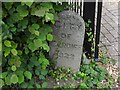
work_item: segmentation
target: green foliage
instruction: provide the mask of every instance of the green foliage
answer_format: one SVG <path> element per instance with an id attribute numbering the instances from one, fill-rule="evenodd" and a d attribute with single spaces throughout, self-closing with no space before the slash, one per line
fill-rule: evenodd
<path id="1" fill-rule="evenodd" d="M 85 21 L 85 27 L 86 31 L 85 34 L 84 47 L 84 51 L 87 57 L 89 58 L 93 58 L 94 56 L 95 48 L 94 47 L 95 43 L 94 36 L 92 28 L 92 23 L 89 19 L 86 23 Z M 90 48 L 87 47 L 92 47 Z"/>
<path id="2" fill-rule="evenodd" d="M 81 65 L 80 71 L 79 72 L 75 74 L 74 78 L 78 80 L 82 80 L 82 81 L 79 88 L 97 88 L 95 89 L 100 88 L 98 89 L 103 88 L 111 88 L 113 84 L 112 76 L 110 76 L 107 70 L 102 67 L 101 67 L 98 65 L 93 61 L 89 64 L 85 64 Z"/>
<path id="3" fill-rule="evenodd" d="M 11 83 L 16 84 L 18 82 L 18 78 L 16 74 L 13 74 L 10 79 Z"/>
<path id="4" fill-rule="evenodd" d="M 110 90 L 108 89 L 112 88 L 113 84 L 113 78 L 108 72 L 105 68 L 106 67 L 102 67 L 95 62 L 94 61 L 94 60 L 89 63 L 91 64 L 86 64 L 82 63 L 80 69 L 81 70 L 76 73 L 71 73 L 71 70 L 70 69 L 66 70 L 63 68 L 65 67 L 61 68 L 54 67 L 49 70 L 49 76 L 50 76 L 55 79 L 56 83 L 58 82 L 61 83 L 59 84 L 64 83 L 60 81 L 64 81 L 64 82 L 68 80 L 69 82 L 70 78 L 71 78 L 73 82 L 75 81 L 79 82 L 79 84 L 77 87 L 75 83 L 72 85 L 68 85 L 68 83 L 63 84 L 65 85 L 58 86 L 60 85 L 56 85 L 52 88 L 57 88 L 64 89 L 72 87 L 70 88 L 76 88 L 76 87 L 80 89 L 78 90 L 86 90 L 99 89 L 97 90 L 101 89 L 105 89 L 103 88 Z M 107 55 L 103 53 L 104 55 L 99 57 L 102 58 L 100 59 L 104 58 L 106 57 L 103 57 Z M 105 60 L 107 61 L 107 56 Z M 70 82 L 71 84 L 73 83 L 71 82 Z"/>
<path id="5" fill-rule="evenodd" d="M 53 40 L 53 37 L 51 33 L 53 31 L 51 27 L 55 22 L 57 19 L 57 15 L 60 11 L 64 10 L 64 5 L 60 5 L 59 3 L 55 2 L 33 2 L 33 0 L 29 0 L 31 1 L 29 2 L 26 0 L 22 1 L 24 2 L 3 2 L 2 7 L 2 12 L 3 10 L 2 17 L 2 44 L 3 42 L 2 49 L 2 54 L 3 52 L 2 61 L 2 65 L 3 71 L 0 75 L 0 82 L 0 87 L 2 87 L 6 86 L 13 87 L 16 83 L 19 87 L 24 88 L 43 88 L 47 87 L 47 83 L 45 81 L 46 76 L 48 72 L 47 68 L 49 64 L 49 61 L 46 56 L 46 53 L 49 52 L 50 48 L 48 44 L 48 42 Z M 54 7 L 63 8 L 62 10 L 57 11 Z"/>
<path id="6" fill-rule="evenodd" d="M 54 80 L 57 82 L 61 80 L 67 81 L 71 74 L 71 70 L 69 69 L 67 70 L 66 71 L 64 67 L 60 68 L 54 67 L 50 69 L 49 74 L 51 76 L 56 79 Z"/>

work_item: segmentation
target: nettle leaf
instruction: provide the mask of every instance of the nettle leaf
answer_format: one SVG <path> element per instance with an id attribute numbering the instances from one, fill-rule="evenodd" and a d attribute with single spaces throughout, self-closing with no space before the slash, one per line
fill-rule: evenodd
<path id="1" fill-rule="evenodd" d="M 28 87 L 28 83 L 23 82 L 21 85 L 22 88 L 27 88 Z"/>
<path id="2" fill-rule="evenodd" d="M 46 74 L 47 76 L 48 71 L 47 70 L 43 70 L 42 69 L 41 74 L 45 76 Z"/>
<path id="3" fill-rule="evenodd" d="M 14 26 L 13 24 L 17 22 L 18 22 L 18 21 L 23 19 L 23 17 L 21 17 L 19 13 L 13 13 L 7 20 L 7 24 L 11 26 L 11 27 L 15 27 Z"/>
<path id="4" fill-rule="evenodd" d="M 15 11 L 15 8 L 13 7 L 8 11 L 11 16 Z"/>
<path id="5" fill-rule="evenodd" d="M 45 76 L 41 75 L 40 74 L 39 79 L 44 80 L 45 80 Z"/>
<path id="6" fill-rule="evenodd" d="M 17 10 L 20 15 L 20 16 L 25 17 L 28 15 L 28 11 L 26 6 L 19 5 L 16 10 Z"/>
<path id="7" fill-rule="evenodd" d="M 32 84 L 29 84 L 27 88 L 29 88 L 27 89 L 31 88 L 29 89 L 34 88 Z"/>
<path id="8" fill-rule="evenodd" d="M 35 39 L 34 42 L 35 46 L 38 47 L 42 46 L 42 40 L 40 39 Z"/>
<path id="9" fill-rule="evenodd" d="M 43 44 L 42 46 L 45 51 L 46 49 L 47 53 L 50 49 L 48 45 L 47 44 Z"/>
<path id="10" fill-rule="evenodd" d="M 28 71 L 25 71 L 24 74 L 26 78 L 31 79 L 32 77 L 32 73 Z"/>
<path id="11" fill-rule="evenodd" d="M 45 22 L 52 21 L 54 20 L 54 15 L 51 13 L 46 13 L 45 19 L 47 21 Z"/>
<path id="12" fill-rule="evenodd" d="M 28 48 L 33 52 L 39 47 L 35 46 L 35 44 L 31 42 L 30 44 L 29 42 Z"/>
<path id="13" fill-rule="evenodd" d="M 38 36 L 42 41 L 46 40 L 46 35 L 43 33 L 42 33 Z"/>
<path id="14" fill-rule="evenodd" d="M 1 89 L 4 85 L 4 82 L 1 78 L 0 80 L 0 87 Z"/>
<path id="15" fill-rule="evenodd" d="M 50 2 L 42 2 L 40 5 L 43 7 L 45 7 L 49 9 L 52 9 L 53 7 L 52 3 Z"/>
<path id="16" fill-rule="evenodd" d="M 36 75 L 40 75 L 40 70 L 37 70 L 36 68 L 35 73 Z"/>
<path id="17" fill-rule="evenodd" d="M 43 82 L 42 87 L 42 88 L 46 88 L 48 85 L 48 83 L 47 82 Z"/>
<path id="18" fill-rule="evenodd" d="M 7 47 L 11 47 L 11 42 L 9 40 L 5 40 L 4 43 L 5 46 Z"/>
<path id="19" fill-rule="evenodd" d="M 37 88 L 41 88 L 40 84 L 37 83 L 35 84 Z"/>
<path id="20" fill-rule="evenodd" d="M 34 28 L 29 26 L 29 30 L 31 34 L 34 34 L 35 33 L 35 29 Z"/>
<path id="21" fill-rule="evenodd" d="M 16 84 L 18 82 L 18 78 L 16 74 L 13 74 L 10 79 L 11 83 Z"/>
<path id="22" fill-rule="evenodd" d="M 31 14 L 39 17 L 43 17 L 43 16 L 46 14 L 44 13 L 49 11 L 49 9 L 45 7 L 39 7 L 39 9 L 35 8 L 33 8 Z"/>
<path id="23" fill-rule="evenodd" d="M 49 34 L 48 33 L 47 38 L 48 41 L 52 41 L 53 39 L 53 35 Z"/>
<path id="24" fill-rule="evenodd" d="M 52 26 L 46 25 L 45 25 L 42 27 L 46 30 L 44 31 L 48 33 L 53 31 L 54 30 L 50 27 Z"/>
<path id="25" fill-rule="evenodd" d="M 18 23 L 18 27 L 26 28 L 28 24 L 28 19 L 27 18 L 20 20 Z"/>
<path id="26" fill-rule="evenodd" d="M 16 49 L 11 49 L 11 53 L 16 56 L 18 53 Z"/>
<path id="27" fill-rule="evenodd" d="M 12 8 L 13 2 L 4 2 L 5 7 L 8 11 L 9 10 Z"/>
<path id="28" fill-rule="evenodd" d="M 11 67 L 12 71 L 16 71 L 16 66 L 14 65 Z"/>
<path id="29" fill-rule="evenodd" d="M 54 7 L 55 11 L 56 11 L 60 12 L 64 10 L 64 7 L 61 5 L 55 5 Z"/>

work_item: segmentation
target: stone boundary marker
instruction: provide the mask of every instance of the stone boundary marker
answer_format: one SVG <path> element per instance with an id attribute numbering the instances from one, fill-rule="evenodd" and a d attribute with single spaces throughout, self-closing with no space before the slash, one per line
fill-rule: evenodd
<path id="1" fill-rule="evenodd" d="M 85 30 L 85 25 L 84 21 L 81 16 L 80 17 L 77 13 L 70 11 L 64 11 L 60 13 L 59 14 L 59 19 L 58 19 L 53 27 L 53 31 L 54 39 L 50 44 L 50 54 L 49 52 L 51 60 L 53 60 L 58 67 L 62 67 L 63 65 L 67 70 L 67 68 L 71 68 L 72 71 L 75 72 L 79 71 L 80 67 L 82 53 L 83 47 L 84 38 Z"/>

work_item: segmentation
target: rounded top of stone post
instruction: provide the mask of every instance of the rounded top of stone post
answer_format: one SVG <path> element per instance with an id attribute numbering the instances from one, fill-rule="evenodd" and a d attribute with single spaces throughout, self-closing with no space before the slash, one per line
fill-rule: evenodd
<path id="1" fill-rule="evenodd" d="M 74 19 L 78 18 L 76 19 L 80 19 L 75 22 L 80 21 L 83 23 L 84 23 L 84 21 L 82 17 L 77 13 L 69 10 L 65 10 L 59 13 L 59 18 L 64 18 L 68 16 L 72 16 L 76 18 Z"/>

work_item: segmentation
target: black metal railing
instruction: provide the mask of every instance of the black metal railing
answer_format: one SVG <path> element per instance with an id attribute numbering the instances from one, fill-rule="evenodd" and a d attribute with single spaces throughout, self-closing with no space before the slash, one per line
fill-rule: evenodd
<path id="1" fill-rule="evenodd" d="M 94 53 L 91 51 L 92 43 L 94 42 L 88 42 L 88 38 L 90 37 L 87 37 L 87 30 L 85 34 L 84 46 L 84 50 L 87 51 L 87 54 L 92 57 L 93 53 L 94 54 L 95 60 L 99 60 L 98 59 L 99 46 L 98 46 L 100 39 L 100 30 L 101 22 L 102 6 L 102 0 L 99 0 L 99 2 L 96 0 L 89 0 L 89 3 L 88 0 L 69 0 L 68 2 L 69 6 L 70 4 L 71 6 L 70 10 L 74 11 L 80 14 L 80 17 L 81 15 L 86 23 L 89 19 L 91 21 L 91 25 L 93 37 L 94 40 L 95 38 L 95 42 L 94 49 L 95 49 Z"/>

